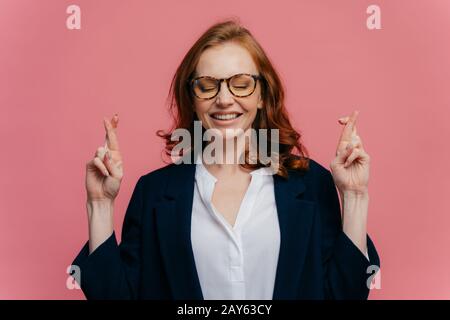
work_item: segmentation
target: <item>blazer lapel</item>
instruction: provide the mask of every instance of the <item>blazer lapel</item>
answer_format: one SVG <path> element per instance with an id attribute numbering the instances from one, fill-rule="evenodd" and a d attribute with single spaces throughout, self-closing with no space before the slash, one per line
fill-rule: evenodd
<path id="1" fill-rule="evenodd" d="M 285 299 L 296 299 L 298 287 L 310 236 L 310 232 L 316 206 L 314 202 L 301 199 L 298 196 L 304 192 L 306 188 L 302 178 L 299 173 L 289 170 L 289 180 L 274 174 L 274 181 L 275 197 L 279 221 L 281 241 L 273 297 L 274 300 Z"/>
<path id="2" fill-rule="evenodd" d="M 161 252 L 170 285 L 175 299 L 183 299 L 202 300 L 203 296 L 195 263 L 191 241 L 191 221 L 195 180 L 196 164 L 176 164 L 170 172 L 169 179 L 163 198 L 156 206 L 156 225 Z M 279 222 L 281 239 L 279 257 L 277 267 L 273 299 L 295 299 L 309 240 L 310 232 L 316 206 L 314 202 L 299 198 L 306 188 L 302 178 L 298 173 L 289 170 L 289 180 L 274 174 L 274 190 Z"/>
<path id="3" fill-rule="evenodd" d="M 169 177 L 169 181 L 162 200 L 156 207 L 156 220 L 157 230 L 162 256 L 170 285 L 174 296 L 176 300 L 183 299 L 202 300 L 203 297 L 195 264 L 191 242 L 191 220 L 195 180 L 195 164 L 181 164 L 174 166 Z"/>

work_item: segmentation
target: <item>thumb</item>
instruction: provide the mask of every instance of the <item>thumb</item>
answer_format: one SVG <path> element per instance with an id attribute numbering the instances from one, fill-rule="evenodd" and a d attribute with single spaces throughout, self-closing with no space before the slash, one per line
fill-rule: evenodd
<path id="1" fill-rule="evenodd" d="M 352 152 L 353 150 L 353 145 L 352 143 L 348 143 L 346 147 L 344 152 L 342 152 L 337 156 L 339 163 L 345 163 L 345 162 Z"/>

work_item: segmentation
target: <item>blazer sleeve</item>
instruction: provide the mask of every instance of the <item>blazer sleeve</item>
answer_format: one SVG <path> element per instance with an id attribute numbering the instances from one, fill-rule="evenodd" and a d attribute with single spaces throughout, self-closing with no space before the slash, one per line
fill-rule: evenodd
<path id="1" fill-rule="evenodd" d="M 88 240 L 84 245 L 72 264 L 79 267 L 80 272 L 79 277 L 79 284 L 87 299 L 136 299 L 138 294 L 139 286 L 140 262 L 140 253 L 141 223 L 143 196 L 143 177 L 141 177 L 136 184 L 126 211 L 123 226 L 121 243 L 118 245 L 115 232 L 90 254 L 89 251 Z"/>
<path id="2" fill-rule="evenodd" d="M 324 276 L 325 294 L 325 299 L 367 299 L 369 294 L 370 288 L 367 283 L 369 278 L 373 277 L 373 271 L 379 269 L 380 261 L 377 251 L 370 237 L 367 234 L 367 247 L 369 260 L 343 231 L 341 213 L 341 208 L 337 191 L 331 172 L 326 169 L 326 173 L 323 177 L 319 199 L 319 207 L 322 230 L 322 252 Z"/>

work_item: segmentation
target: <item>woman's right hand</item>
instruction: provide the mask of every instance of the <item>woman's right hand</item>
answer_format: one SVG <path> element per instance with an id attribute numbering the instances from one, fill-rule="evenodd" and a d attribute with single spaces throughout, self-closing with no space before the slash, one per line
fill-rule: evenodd
<path id="1" fill-rule="evenodd" d="M 110 121 L 104 117 L 104 125 L 106 132 L 105 145 L 98 148 L 93 159 L 88 162 L 86 166 L 86 180 L 87 202 L 108 201 L 113 202 L 117 196 L 120 188 L 120 184 L 123 176 L 123 171 L 122 158 L 120 153 L 116 131 L 118 120 L 118 116 L 116 113 Z"/>

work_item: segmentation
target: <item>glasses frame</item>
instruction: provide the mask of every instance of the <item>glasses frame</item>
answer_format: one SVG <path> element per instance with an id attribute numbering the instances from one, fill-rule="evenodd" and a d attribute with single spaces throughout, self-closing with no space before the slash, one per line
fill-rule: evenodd
<path id="1" fill-rule="evenodd" d="M 243 97 L 247 97 L 253 94 L 256 88 L 258 80 L 262 80 L 263 76 L 246 73 L 238 73 L 228 78 L 224 78 L 218 79 L 211 76 L 202 76 L 198 77 L 188 80 L 188 85 L 190 89 L 190 90 L 194 95 L 197 98 L 201 100 L 209 100 L 215 98 L 219 93 L 221 89 L 221 85 L 222 81 L 225 81 L 227 85 L 228 89 L 233 95 L 233 96 L 241 98 Z M 230 81 L 233 77 L 240 76 L 242 75 L 250 76 L 255 80 L 254 83 L 254 87 L 250 93 L 246 95 L 242 96 L 237 95 L 233 93 L 230 87 Z M 214 96 L 207 98 L 202 98 L 197 96 L 194 89 L 194 85 L 195 81 L 197 81 L 203 78 L 207 78 L 215 80 L 216 84 L 216 88 L 218 87 L 217 91 Z"/>

